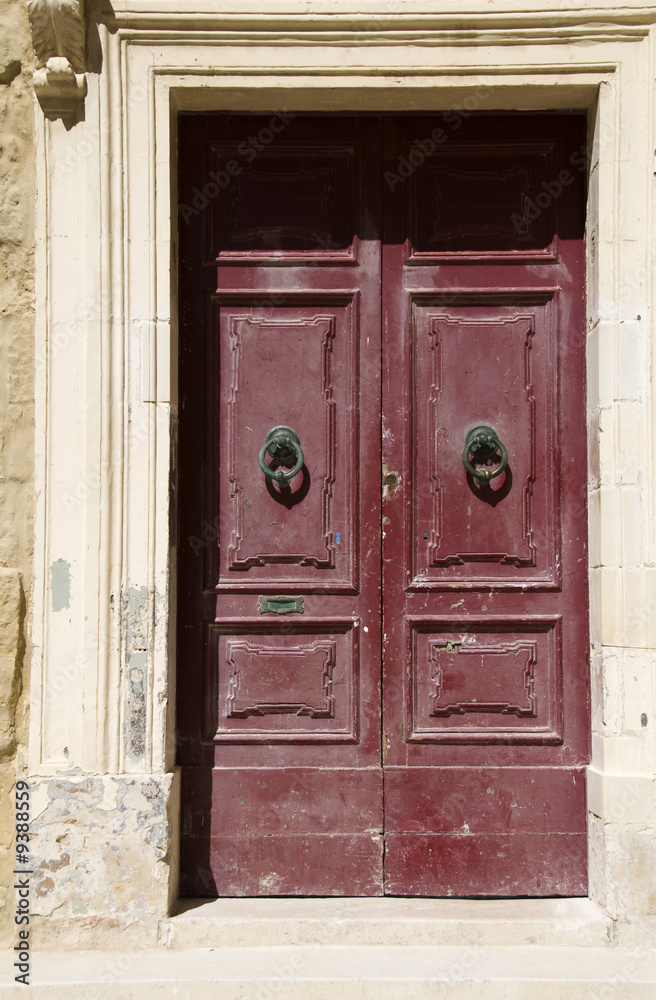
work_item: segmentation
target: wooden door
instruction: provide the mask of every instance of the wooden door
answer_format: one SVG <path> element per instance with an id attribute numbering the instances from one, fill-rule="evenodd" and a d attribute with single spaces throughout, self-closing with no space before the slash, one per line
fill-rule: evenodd
<path id="1" fill-rule="evenodd" d="M 442 120 L 411 118 L 386 121 L 384 205 L 384 330 L 383 461 L 390 480 L 383 506 L 385 849 L 385 890 L 391 895 L 583 895 L 587 892 L 584 766 L 588 759 L 586 483 L 584 357 L 584 251 L 583 232 L 585 124 L 581 116 L 500 116 L 456 121 L 448 115 Z M 482 463 L 466 455 L 474 474 L 465 470 L 463 459 L 467 431 L 480 424 L 492 426 L 508 453 L 507 469 L 489 480 L 475 476 L 498 469 L 502 454 L 499 448 Z"/>
<path id="2" fill-rule="evenodd" d="M 583 122 L 580 116 L 501 116 L 494 118 L 350 118 L 190 116 L 180 117 L 179 240 L 181 259 L 178 635 L 178 759 L 183 768 L 182 891 L 184 895 L 568 895 L 586 892 L 583 766 L 587 759 L 587 628 L 583 339 Z M 498 463 L 496 450 L 483 462 L 468 452 L 473 475 L 463 468 L 464 435 L 474 424 L 490 424 L 509 453 L 506 471 L 485 482 Z"/>
<path id="3" fill-rule="evenodd" d="M 271 115 L 261 118 L 183 116 L 180 123 L 181 178 L 179 227 L 182 264 L 180 499 L 179 646 L 179 761 L 183 765 L 182 892 L 195 895 L 378 894 L 382 893 L 383 811 L 380 725 L 380 123 L 352 118 L 337 122 Z M 281 486 L 272 475 L 294 472 L 299 453 L 286 464 L 263 448 L 269 432 L 280 425 L 296 432 L 304 460 L 301 471 Z"/>

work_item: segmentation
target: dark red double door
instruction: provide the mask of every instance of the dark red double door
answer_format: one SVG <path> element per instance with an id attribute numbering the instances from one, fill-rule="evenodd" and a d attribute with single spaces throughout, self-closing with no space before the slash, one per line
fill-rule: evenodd
<path id="1" fill-rule="evenodd" d="M 584 389 L 584 119 L 579 115 L 359 118 L 187 116 L 179 119 L 181 259 L 178 636 L 178 760 L 182 767 L 182 893 L 188 895 L 579 895 L 587 893 L 584 768 L 588 756 L 586 488 Z M 462 465 L 466 434 L 479 423 L 497 434 L 489 459 L 467 452 L 474 476 Z M 281 452 L 264 448 L 270 430 L 291 427 L 298 439 Z M 508 455 L 506 471 L 486 481 L 501 459 L 503 444 Z"/>

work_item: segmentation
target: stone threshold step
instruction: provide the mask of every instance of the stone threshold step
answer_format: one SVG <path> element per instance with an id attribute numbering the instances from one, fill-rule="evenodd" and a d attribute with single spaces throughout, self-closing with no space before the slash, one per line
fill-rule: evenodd
<path id="1" fill-rule="evenodd" d="M 433 997 L 468 1000 L 611 1000 L 652 1000 L 656 992 L 656 951 L 650 949 L 591 948 L 522 946 L 518 947 L 298 947 L 232 948 L 134 952 L 35 953 L 32 958 L 29 996 L 54 1000 L 142 1000 L 169 997 L 179 1000 L 386 1000 L 429 1000 Z M 1 1000 L 17 1000 L 28 995 L 23 985 L 13 983 L 13 955 L 4 951 L 0 957 Z"/>
<path id="2" fill-rule="evenodd" d="M 586 898 L 489 900 L 378 898 L 357 899 L 333 898 L 310 899 L 269 898 L 261 899 L 183 900 L 179 914 L 160 922 L 160 943 L 171 950 L 207 947 L 260 947 L 289 945 L 364 945 L 387 946 L 424 945 L 527 945 L 604 946 L 612 940 L 613 923 L 594 902 Z"/>

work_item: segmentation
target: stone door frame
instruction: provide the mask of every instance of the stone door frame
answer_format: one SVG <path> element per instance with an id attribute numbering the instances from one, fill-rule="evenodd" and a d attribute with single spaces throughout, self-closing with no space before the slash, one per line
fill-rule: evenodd
<path id="1" fill-rule="evenodd" d="M 176 366 L 176 228 L 183 216 L 176 203 L 176 117 L 178 110 L 277 111 L 451 111 L 456 116 L 474 111 L 588 109 L 591 152 L 587 237 L 590 602 L 593 757 L 589 772 L 590 896 L 640 940 L 650 927 L 649 868 L 654 849 L 653 649 L 656 638 L 653 515 L 652 402 L 650 392 L 653 245 L 653 104 L 655 7 L 606 8 L 594 19 L 567 4 L 559 11 L 520 13 L 508 1 L 492 23 L 482 8 L 430 16 L 408 9 L 357 14 L 357 5 L 323 1 L 312 18 L 294 10 L 236 14 L 234 4 L 169 2 L 114 1 L 112 16 L 98 13 L 97 33 L 102 59 L 88 76 L 84 115 L 75 125 L 37 113 L 37 515 L 35 603 L 29 758 L 42 866 L 67 857 L 38 898 L 42 942 L 75 940 L 84 925 L 88 947 L 138 920 L 137 940 L 151 945 L 177 898 L 178 781 L 175 769 L 174 650 Z M 210 544 L 215 526 L 209 525 L 199 544 Z"/>

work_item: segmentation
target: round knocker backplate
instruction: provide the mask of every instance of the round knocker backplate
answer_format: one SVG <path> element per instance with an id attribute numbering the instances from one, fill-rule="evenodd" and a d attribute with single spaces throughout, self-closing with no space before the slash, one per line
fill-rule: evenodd
<path id="1" fill-rule="evenodd" d="M 304 463 L 304 457 L 297 432 L 285 425 L 278 425 L 269 431 L 259 454 L 259 466 L 266 476 L 282 488 L 288 488 L 290 481 L 302 470 Z M 293 468 L 272 468 L 266 461 L 267 453 L 274 462 L 286 467 L 295 459 Z"/>
<path id="2" fill-rule="evenodd" d="M 508 453 L 496 431 L 491 425 L 483 424 L 476 424 L 467 432 L 464 449 L 462 455 L 462 461 L 465 469 L 476 481 L 484 483 L 499 476 L 506 469 L 508 462 Z M 475 463 L 487 462 L 499 455 L 498 466 L 493 469 L 476 467 Z"/>

